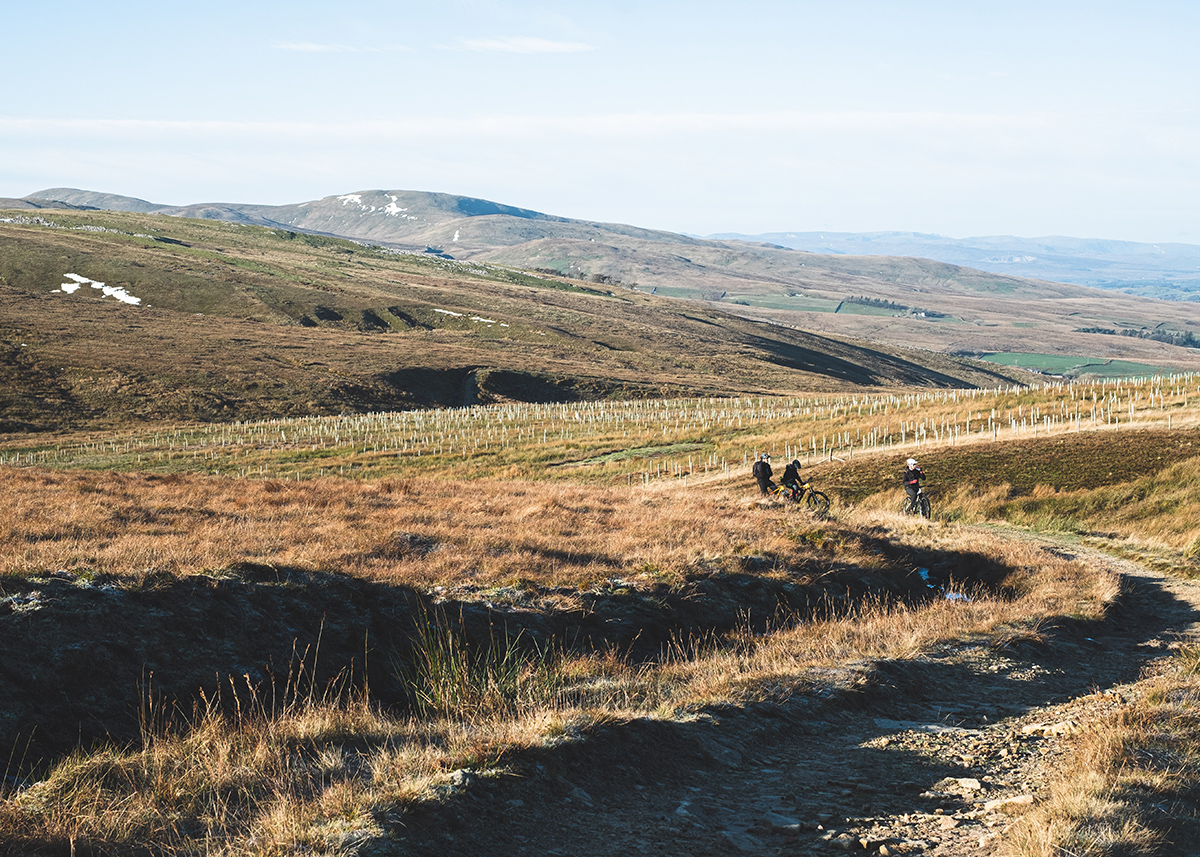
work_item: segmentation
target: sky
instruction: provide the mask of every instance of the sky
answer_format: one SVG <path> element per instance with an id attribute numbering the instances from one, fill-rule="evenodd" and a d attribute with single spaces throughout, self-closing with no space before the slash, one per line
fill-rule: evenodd
<path id="1" fill-rule="evenodd" d="M 76 187 L 178 205 L 205 202 L 284 204 L 371 189 L 436 191 L 476 197 L 557 215 L 697 234 L 802 231 L 913 231 L 964 237 L 987 235 L 1048 235 L 1200 244 L 1200 2 L 1104 0 L 843 0 L 775 2 L 411 0 L 213 0 L 176 2 L 41 0 L 6 4 L 0 35 L 0 196 L 21 197 L 49 187 Z"/>

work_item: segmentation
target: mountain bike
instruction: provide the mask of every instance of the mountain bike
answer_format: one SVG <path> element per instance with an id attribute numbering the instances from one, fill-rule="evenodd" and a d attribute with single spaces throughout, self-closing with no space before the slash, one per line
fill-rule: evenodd
<path id="1" fill-rule="evenodd" d="M 902 508 L 903 514 L 914 515 L 920 514 L 923 517 L 927 519 L 931 517 L 931 504 L 929 498 L 924 492 L 923 487 L 919 487 L 915 499 L 906 495 Z"/>
<path id="2" fill-rule="evenodd" d="M 785 485 L 776 486 L 771 492 L 770 496 L 777 501 L 792 505 L 798 505 L 803 502 L 814 517 L 823 518 L 827 515 L 830 507 L 830 499 L 825 493 L 811 487 L 811 483 L 805 480 L 798 489 L 793 489 Z"/>

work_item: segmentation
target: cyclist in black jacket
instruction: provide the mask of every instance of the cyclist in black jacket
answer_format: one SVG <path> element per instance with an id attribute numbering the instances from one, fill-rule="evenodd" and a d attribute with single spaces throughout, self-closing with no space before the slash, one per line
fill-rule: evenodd
<path id="1" fill-rule="evenodd" d="M 801 490 L 801 483 L 800 472 L 801 464 L 798 459 L 793 459 L 785 468 L 781 481 L 782 485 L 790 489 L 798 498 Z"/>
<path id="2" fill-rule="evenodd" d="M 920 481 L 926 477 L 915 458 L 908 458 L 906 464 L 906 469 L 903 476 L 903 484 L 910 500 L 915 504 Z"/>
<path id="3" fill-rule="evenodd" d="M 761 494 L 765 496 L 775 487 L 771 479 L 773 471 L 770 465 L 770 455 L 766 453 L 762 453 L 752 468 L 752 473 L 758 485 Z"/>

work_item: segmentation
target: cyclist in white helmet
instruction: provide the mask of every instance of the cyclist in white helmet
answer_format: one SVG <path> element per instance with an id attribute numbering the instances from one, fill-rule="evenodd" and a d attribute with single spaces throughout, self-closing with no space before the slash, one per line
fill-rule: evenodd
<path id="1" fill-rule="evenodd" d="M 920 485 L 920 481 L 926 477 L 915 458 L 908 458 L 906 464 L 906 469 L 903 476 L 903 484 L 910 500 L 915 503 Z"/>

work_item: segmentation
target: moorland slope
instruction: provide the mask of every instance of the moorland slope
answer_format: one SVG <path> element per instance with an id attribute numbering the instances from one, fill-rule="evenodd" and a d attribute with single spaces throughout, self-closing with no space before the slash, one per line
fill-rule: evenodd
<path id="1" fill-rule="evenodd" d="M 1195 640 L 1196 589 L 1103 557 L 1095 549 L 1156 550 L 1162 562 L 1194 575 L 1199 471 L 1195 377 L 1127 383 L 828 397 L 827 407 L 754 403 L 730 430 L 710 429 L 709 440 L 782 451 L 810 432 L 860 437 L 881 420 L 908 426 L 910 439 L 846 461 L 832 457 L 805 470 L 837 500 L 829 520 L 753 496 L 745 470 L 627 484 L 591 471 L 555 478 L 452 480 L 431 427 L 421 456 L 386 451 L 388 474 L 298 479 L 204 475 L 213 447 L 171 440 L 182 471 L 166 472 L 144 449 L 118 469 L 49 456 L 49 468 L 0 463 L 9 497 L 0 515 L 0 738 L 16 751 L 0 790 L 0 854 L 193 852 L 354 854 L 603 853 L 656 849 L 684 855 L 861 850 L 968 857 L 1011 846 L 1022 857 L 1057 853 L 1016 847 L 1024 829 L 1069 846 L 1103 828 L 1130 853 L 1192 854 L 1164 843 L 1195 841 L 1195 654 L 1163 657 L 1178 640 Z M 895 462 L 914 450 L 938 476 L 935 519 L 896 515 Z M 610 431 L 571 408 L 549 408 L 551 437 L 567 434 L 589 460 L 611 447 Z M 696 432 L 686 421 L 654 419 L 657 441 L 677 448 Z M 994 526 L 1022 503 L 1025 523 L 1057 533 L 1039 540 Z M 505 432 L 530 457 L 544 449 L 545 430 Z M 465 474 L 496 447 L 457 451 Z M 1108 741 L 1111 765 L 1071 739 Z M 259 452 L 285 462 L 294 452 L 262 437 Z M 943 425 L 941 440 L 921 442 L 916 420 Z M 362 458 L 378 451 L 344 434 L 340 442 Z M 294 423 L 254 426 L 255 433 L 293 435 Z M 948 431 L 950 417 L 974 419 L 973 431 Z M 1109 463 L 1138 461 L 1136 474 Z"/>
<path id="2" fill-rule="evenodd" d="M 289 205 L 208 204 L 167 207 L 135 198 L 55 187 L 25 198 L 33 205 L 58 200 L 71 205 L 221 220 L 341 236 L 417 251 L 433 249 L 462 260 L 488 261 L 525 269 L 543 269 L 585 280 L 596 280 L 720 307 L 727 312 L 816 332 L 957 354 L 1034 351 L 1136 361 L 1166 368 L 1200 368 L 1200 351 L 1170 342 L 1200 336 L 1200 306 L 997 273 L 927 259 L 871 255 L 831 255 L 803 252 L 778 243 L 701 239 L 658 230 L 560 217 L 469 197 L 401 190 L 367 190 Z"/>
<path id="3" fill-rule="evenodd" d="M 859 343 L 737 317 L 716 308 L 500 266 L 451 260 L 289 230 L 140 213 L 13 211 L 0 222 L 0 387 L 5 432 L 148 421 L 225 420 L 519 401 L 770 393 L 886 386 L 987 386 L 1006 382 L 1019 374 L 937 354 Z"/>

